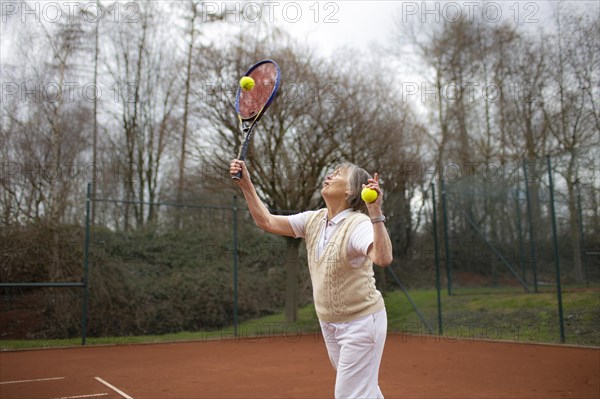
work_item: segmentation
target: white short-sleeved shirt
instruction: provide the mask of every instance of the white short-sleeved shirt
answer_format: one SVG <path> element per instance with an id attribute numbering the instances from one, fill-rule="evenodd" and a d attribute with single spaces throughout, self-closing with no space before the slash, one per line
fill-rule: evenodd
<path id="1" fill-rule="evenodd" d="M 363 264 L 367 255 L 368 248 L 373 242 L 374 236 L 372 223 L 367 220 L 357 225 L 350 238 L 348 244 L 348 258 L 352 266 L 357 267 Z M 352 212 L 352 209 L 347 209 L 337 215 L 331 220 L 327 220 L 327 215 L 323 216 L 321 232 L 319 236 L 318 245 L 316 256 L 319 258 L 331 237 L 339 227 L 341 222 Z M 297 214 L 288 217 L 296 238 L 305 238 L 305 227 L 310 218 L 316 211 L 308 211 Z"/>

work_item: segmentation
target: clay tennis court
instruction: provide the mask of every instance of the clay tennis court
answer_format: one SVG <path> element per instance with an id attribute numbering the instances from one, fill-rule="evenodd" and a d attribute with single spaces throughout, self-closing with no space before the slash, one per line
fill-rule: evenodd
<path id="1" fill-rule="evenodd" d="M 0 398 L 5 399 L 96 398 L 119 399 L 162 398 L 332 398 L 335 375 L 328 360 L 322 337 L 318 335 L 163 344 L 131 345 L 5 352 L 0 353 Z M 380 385 L 386 398 L 474 398 L 600 398 L 600 350 L 559 346 L 473 341 L 436 340 L 432 338 L 389 334 L 381 368 Z"/>

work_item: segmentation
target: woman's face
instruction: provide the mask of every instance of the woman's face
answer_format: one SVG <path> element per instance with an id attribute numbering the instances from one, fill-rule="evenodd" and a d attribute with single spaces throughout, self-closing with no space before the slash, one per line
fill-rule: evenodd
<path id="1" fill-rule="evenodd" d="M 322 185 L 321 193 L 324 199 L 333 198 L 341 198 L 346 199 L 349 192 L 349 168 L 337 168 L 326 177 Z"/>

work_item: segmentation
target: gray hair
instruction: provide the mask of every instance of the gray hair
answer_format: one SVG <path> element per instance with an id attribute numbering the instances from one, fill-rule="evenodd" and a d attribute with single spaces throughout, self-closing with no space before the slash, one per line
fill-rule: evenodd
<path id="1" fill-rule="evenodd" d="M 336 167 L 342 169 L 346 169 L 349 171 L 348 176 L 348 187 L 350 192 L 346 199 L 347 202 L 354 211 L 358 211 L 363 213 L 367 213 L 366 203 L 361 198 L 362 185 L 368 183 L 368 179 L 373 178 L 367 171 L 352 163 L 348 162 L 344 162 Z"/>

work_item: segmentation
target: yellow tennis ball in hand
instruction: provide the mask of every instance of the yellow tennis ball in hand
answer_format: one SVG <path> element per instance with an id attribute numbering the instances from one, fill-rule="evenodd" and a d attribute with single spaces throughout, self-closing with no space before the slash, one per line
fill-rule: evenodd
<path id="1" fill-rule="evenodd" d="M 367 203 L 371 203 L 375 201 L 377 199 L 378 195 L 376 190 L 366 187 L 362 190 L 361 194 L 361 198 Z"/>
<path id="2" fill-rule="evenodd" d="M 241 88 L 245 91 L 248 91 L 253 89 L 255 85 L 255 83 L 254 79 L 249 76 L 245 76 L 241 78 L 239 83 Z"/>

